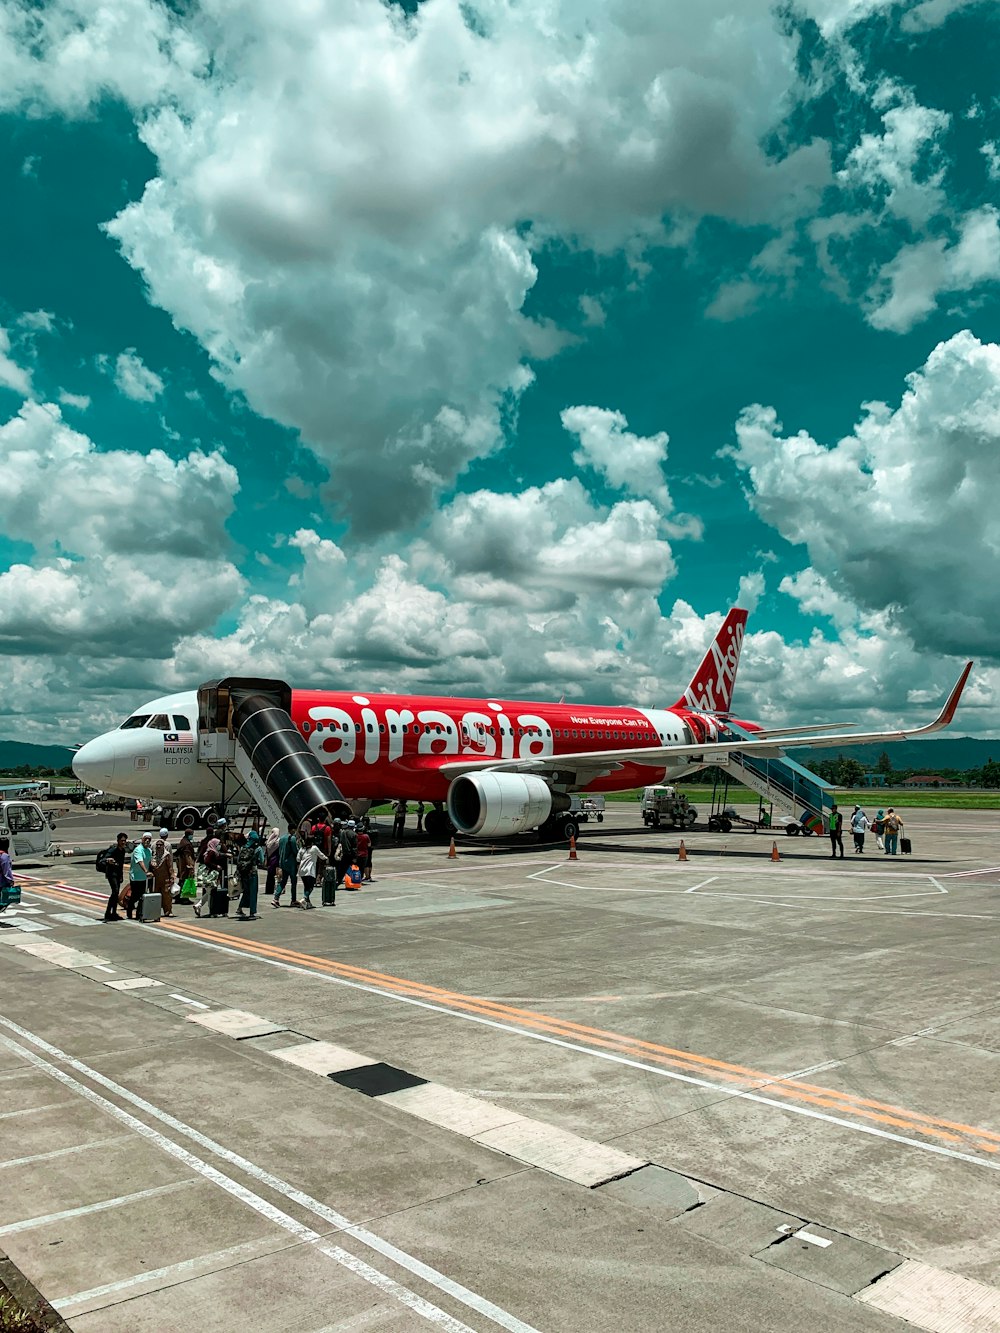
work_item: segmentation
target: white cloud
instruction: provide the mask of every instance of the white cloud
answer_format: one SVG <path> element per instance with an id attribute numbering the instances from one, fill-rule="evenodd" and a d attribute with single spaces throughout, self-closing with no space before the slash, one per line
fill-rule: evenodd
<path id="1" fill-rule="evenodd" d="M 0 326 L 0 388 L 10 389 L 25 398 L 32 393 L 30 372 L 17 364 L 11 356 L 11 340 L 7 330 Z"/>
<path id="2" fill-rule="evenodd" d="M 129 348 L 117 357 L 114 366 L 114 382 L 119 391 L 134 401 L 145 402 L 152 402 L 163 392 L 164 384 L 162 378 L 144 364 L 134 348 Z"/>
<path id="3" fill-rule="evenodd" d="M 685 221 L 708 213 L 741 222 L 775 221 L 812 210 L 830 176 L 828 148 L 819 141 L 769 157 L 762 147 L 800 92 L 794 40 L 766 0 L 652 6 L 641 0 L 550 0 L 540 5 L 487 4 L 476 19 L 460 0 L 427 0 L 414 14 L 358 0 L 319 8 L 306 0 L 184 7 L 184 14 L 141 0 L 106 0 L 96 11 L 77 0 L 56 0 L 33 20 L 22 4 L 7 19 L 12 55 L 0 98 L 81 112 L 91 97 L 119 96 L 133 108 L 158 166 L 141 199 L 124 209 L 109 228 L 159 304 L 209 350 L 221 379 L 260 412 L 296 429 L 335 473 L 330 493 L 362 535 L 375 534 L 425 514 L 435 493 L 504 441 L 504 420 L 531 379 L 530 363 L 559 349 L 566 335 L 523 314 L 540 250 L 553 238 L 602 252 L 626 248 L 638 273 L 644 247 L 666 241 L 665 214 Z"/>
<path id="4" fill-rule="evenodd" d="M 760 284 L 747 278 L 722 283 L 705 311 L 705 317 L 723 322 L 728 322 L 745 316 L 756 308 L 765 290 Z"/>
<path id="5" fill-rule="evenodd" d="M 21 328 L 31 331 L 51 333 L 55 330 L 55 317 L 52 313 L 41 309 L 30 312 L 26 312 L 19 316 L 17 322 Z"/>
<path id="6" fill-rule="evenodd" d="M 957 237 L 950 245 L 944 238 L 923 241 L 904 247 L 893 260 L 884 266 L 869 296 L 870 304 L 869 322 L 876 328 L 905 333 L 934 310 L 943 295 L 973 291 L 983 283 L 1000 281 L 1000 214 L 993 206 L 984 206 L 965 215 L 961 220 Z"/>
<path id="7" fill-rule="evenodd" d="M 996 141 L 985 141 L 979 150 L 986 160 L 987 171 L 990 181 L 1000 180 L 1000 150 Z"/>
<path id="8" fill-rule="evenodd" d="M 945 208 L 944 174 L 941 140 L 952 119 L 947 113 L 917 104 L 911 91 L 888 81 L 876 89 L 872 100 L 877 109 L 884 107 L 882 135 L 864 134 L 849 155 L 838 178 L 846 188 L 863 191 L 885 214 L 902 219 L 914 226 L 922 226 Z"/>
<path id="9" fill-rule="evenodd" d="M 905 32 L 918 33 L 933 29 L 944 23 L 953 14 L 962 10 L 986 4 L 989 0 L 924 0 L 902 14 L 900 23 L 901 29 Z"/>
<path id="10" fill-rule="evenodd" d="M 66 390 L 60 390 L 58 397 L 58 401 L 62 405 L 71 407 L 77 410 L 84 411 L 88 409 L 92 399 L 87 395 L 75 394 Z"/>
<path id="11" fill-rule="evenodd" d="M 597 407 L 580 405 L 566 408 L 559 414 L 563 427 L 578 439 L 579 443 L 573 454 L 573 462 L 579 468 L 589 468 L 597 472 L 611 488 L 653 500 L 665 516 L 670 515 L 674 507 L 664 476 L 669 440 L 667 432 L 659 432 L 646 438 L 629 431 L 627 419 L 622 412 Z M 680 522 L 680 529 L 691 532 L 690 523 Z"/>
<path id="12" fill-rule="evenodd" d="M 235 471 L 219 454 L 194 452 L 176 461 L 160 451 L 97 450 L 92 441 L 63 422 L 57 405 L 27 402 L 16 416 L 0 426 L 0 464 L 5 480 L 5 532 L 8 537 L 30 544 L 36 553 L 31 564 L 17 564 L 0 575 L 0 643 L 7 654 L 63 650 L 73 656 L 100 653 L 111 658 L 168 656 L 179 637 L 212 624 L 241 594 L 244 581 L 227 557 L 229 541 L 225 528 L 239 483 Z"/>
<path id="13" fill-rule="evenodd" d="M 744 410 L 737 425 L 736 463 L 748 474 L 752 507 L 790 542 L 805 546 L 819 583 L 793 579 L 786 589 L 814 610 L 819 589 L 832 589 L 834 621 L 844 623 L 846 600 L 869 612 L 885 612 L 921 652 L 1000 656 L 1000 586 L 986 575 L 1000 551 L 1000 519 L 994 499 L 1000 490 L 1000 346 L 980 343 L 968 330 L 938 345 L 920 370 L 910 375 L 898 409 L 871 403 L 852 434 L 827 448 L 804 432 L 785 437 L 773 409 L 756 406 Z"/>

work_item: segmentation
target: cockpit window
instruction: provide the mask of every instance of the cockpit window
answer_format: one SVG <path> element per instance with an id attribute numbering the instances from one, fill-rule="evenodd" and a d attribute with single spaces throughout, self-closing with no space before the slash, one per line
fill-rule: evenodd
<path id="1" fill-rule="evenodd" d="M 119 729 L 135 729 L 144 727 L 150 721 L 150 715 L 134 715 L 126 720 Z"/>
<path id="2" fill-rule="evenodd" d="M 190 731 L 190 720 L 184 715 L 173 715 L 173 725 L 176 730 Z"/>
<path id="3" fill-rule="evenodd" d="M 170 730 L 170 724 L 167 715 L 163 714 L 153 715 L 147 724 L 150 729 L 165 731 Z"/>

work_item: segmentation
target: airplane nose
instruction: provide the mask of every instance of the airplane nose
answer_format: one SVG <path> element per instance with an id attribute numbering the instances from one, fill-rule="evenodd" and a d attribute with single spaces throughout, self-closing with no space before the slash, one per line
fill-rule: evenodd
<path id="1" fill-rule="evenodd" d="M 72 767 L 77 778 L 88 787 L 102 788 L 113 780 L 115 761 L 115 748 L 112 739 L 105 735 L 96 738 L 83 745 L 73 758 Z"/>

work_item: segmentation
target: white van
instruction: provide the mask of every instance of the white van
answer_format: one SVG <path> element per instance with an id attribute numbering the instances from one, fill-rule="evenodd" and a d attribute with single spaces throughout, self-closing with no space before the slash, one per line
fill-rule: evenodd
<path id="1" fill-rule="evenodd" d="M 12 857 L 43 856 L 50 853 L 54 846 L 52 835 L 54 825 L 46 817 L 41 808 L 36 802 L 21 800 L 0 800 L 0 836 L 10 837 Z"/>

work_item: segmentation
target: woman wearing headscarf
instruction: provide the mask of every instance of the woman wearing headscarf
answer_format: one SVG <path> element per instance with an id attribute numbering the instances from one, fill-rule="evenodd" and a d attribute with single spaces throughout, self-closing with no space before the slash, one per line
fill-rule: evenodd
<path id="1" fill-rule="evenodd" d="M 266 870 L 265 895 L 274 895 L 276 875 L 278 871 L 280 830 L 277 826 L 270 828 L 264 849 Z"/>
<path id="2" fill-rule="evenodd" d="M 871 822 L 871 829 L 875 836 L 877 849 L 880 851 L 884 851 L 885 814 L 884 809 L 878 809 L 874 819 Z"/>
<path id="3" fill-rule="evenodd" d="M 146 832 L 135 846 L 130 858 L 129 881 L 125 906 L 128 919 L 142 920 L 141 900 L 146 891 L 151 869 L 152 857 L 151 845 L 152 841 L 152 833 Z"/>
<path id="4" fill-rule="evenodd" d="M 201 876 L 203 887 L 202 898 L 195 910 L 197 915 L 201 917 L 206 898 L 209 906 L 209 915 L 212 917 L 228 915 L 228 898 L 224 887 L 223 874 L 225 866 L 225 859 L 221 847 L 221 840 L 217 837 L 212 837 L 209 842 L 204 857 Z M 223 911 L 216 910 L 220 907 L 225 907 Z"/>
<path id="5" fill-rule="evenodd" d="M 242 892 L 237 911 L 237 920 L 249 921 L 258 919 L 256 910 L 259 887 L 258 870 L 264 865 L 264 848 L 257 830 L 251 830 L 243 847 L 239 850 L 236 860 L 236 868 L 241 882 Z"/>
<path id="6" fill-rule="evenodd" d="M 161 828 L 160 835 L 153 845 L 151 869 L 153 888 L 161 894 L 161 916 L 170 918 L 173 914 L 173 896 L 174 870 L 173 857 L 166 840 L 167 830 Z"/>

